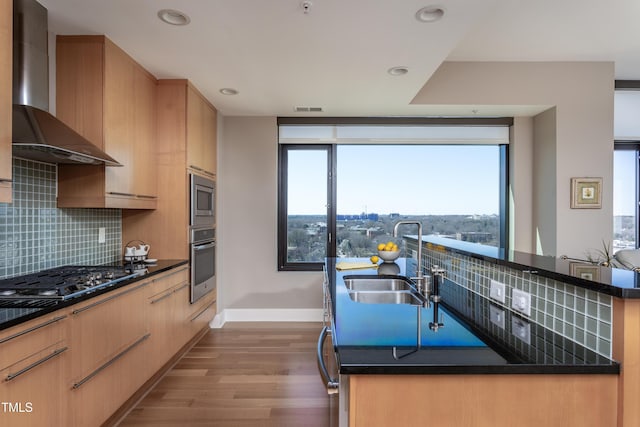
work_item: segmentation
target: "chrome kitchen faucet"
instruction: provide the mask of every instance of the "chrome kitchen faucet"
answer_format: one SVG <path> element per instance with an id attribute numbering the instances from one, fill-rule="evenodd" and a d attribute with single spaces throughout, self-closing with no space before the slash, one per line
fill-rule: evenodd
<path id="1" fill-rule="evenodd" d="M 417 259 L 417 277 L 411 277 L 416 283 L 419 292 L 425 296 L 428 300 L 429 294 L 428 296 L 429 291 L 425 285 L 425 277 L 423 276 L 422 265 L 422 223 L 418 221 L 398 221 L 394 226 L 393 232 L 393 236 L 396 237 L 398 236 L 398 229 L 400 225 L 405 224 L 413 224 L 417 225 L 418 229 L 418 240 Z"/>

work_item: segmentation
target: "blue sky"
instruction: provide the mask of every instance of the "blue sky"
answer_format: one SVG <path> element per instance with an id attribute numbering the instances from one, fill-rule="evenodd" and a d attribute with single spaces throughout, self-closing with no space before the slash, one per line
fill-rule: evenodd
<path id="1" fill-rule="evenodd" d="M 635 215 L 635 166 L 637 162 L 636 157 L 636 152 L 632 150 L 627 151 L 614 151 L 614 215 Z"/>
<path id="2" fill-rule="evenodd" d="M 338 214 L 357 214 L 363 212 L 385 214 L 396 212 L 403 214 L 433 214 L 437 215 L 454 214 L 497 214 L 499 210 L 499 148 L 495 146 L 383 145 L 339 145 L 338 150 L 338 192 L 337 196 Z M 289 214 L 321 214 L 325 212 L 324 201 L 326 197 L 326 169 L 321 169 L 317 166 L 325 161 L 324 152 L 290 152 L 289 165 Z"/>

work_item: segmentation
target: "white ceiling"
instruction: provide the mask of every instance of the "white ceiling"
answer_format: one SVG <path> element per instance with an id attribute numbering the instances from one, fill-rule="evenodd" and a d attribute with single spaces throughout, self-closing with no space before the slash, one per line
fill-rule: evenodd
<path id="1" fill-rule="evenodd" d="M 409 104 L 442 61 L 615 61 L 616 79 L 640 79 L 640 0 L 610 0 L 606 2 L 591 0 L 442 0 L 435 3 L 422 0 L 313 0 L 309 13 L 305 14 L 299 0 L 39 0 L 49 11 L 49 31 L 55 34 L 105 34 L 158 78 L 189 78 L 223 115 L 263 115 L 296 116 L 294 106 L 321 106 L 326 116 L 376 116 L 438 114 L 431 107 Z M 192 22 L 183 28 L 160 22 L 156 14 L 162 8 L 178 9 L 190 16 Z M 419 8 L 433 4 L 443 8 L 446 16 L 440 21 L 431 24 L 418 22 L 414 16 Z M 410 72 L 403 76 L 391 76 L 386 71 L 393 66 L 407 66 Z M 240 94 L 228 97 L 218 92 L 223 87 L 236 88 Z"/>

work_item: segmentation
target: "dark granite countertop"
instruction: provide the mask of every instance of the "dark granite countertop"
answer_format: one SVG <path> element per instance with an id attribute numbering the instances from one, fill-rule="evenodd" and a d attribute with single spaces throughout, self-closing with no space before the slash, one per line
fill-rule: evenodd
<path id="1" fill-rule="evenodd" d="M 136 271 L 140 271 L 140 275 L 128 280 L 123 281 L 111 286 L 64 301 L 55 301 L 42 308 L 0 308 L 0 331 L 27 321 L 47 314 L 55 311 L 110 292 L 148 278 L 179 266 L 188 264 L 188 260 L 158 260 L 155 264 L 136 265 Z"/>
<path id="2" fill-rule="evenodd" d="M 454 252 L 469 256 L 499 265 L 502 265 L 555 280 L 561 281 L 616 297 L 633 299 L 640 298 L 640 273 L 630 270 L 602 266 L 576 260 L 537 255 L 523 252 L 511 251 L 507 253 L 499 248 L 430 235 L 423 237 L 423 242 Z M 417 236 L 403 236 L 408 239 L 417 240 Z"/>
<path id="3" fill-rule="evenodd" d="M 503 307 L 499 307 L 480 295 L 447 280 L 441 288 L 441 301 L 437 306 L 432 302 L 426 307 L 403 304 L 367 304 L 353 301 L 344 283 L 344 276 L 361 275 L 376 275 L 391 270 L 405 276 L 407 260 L 400 258 L 390 269 L 388 264 L 381 269 L 336 270 L 336 263 L 340 261 L 363 261 L 363 259 L 331 259 L 326 260 L 333 310 L 333 340 L 338 355 L 340 374 L 618 374 L 620 369 L 618 363 L 583 347 L 536 324 Z M 436 330 L 430 328 L 430 321 L 444 325 Z M 409 259 L 409 271 L 413 265 Z"/>

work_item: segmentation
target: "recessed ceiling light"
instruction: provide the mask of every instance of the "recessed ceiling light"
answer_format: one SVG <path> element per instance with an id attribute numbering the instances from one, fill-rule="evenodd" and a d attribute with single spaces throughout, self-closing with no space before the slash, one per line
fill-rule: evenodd
<path id="1" fill-rule="evenodd" d="M 169 24 L 174 25 L 180 26 L 189 24 L 190 20 L 189 16 L 182 12 L 176 10 L 168 9 L 163 9 L 158 12 L 157 16 L 164 22 Z"/>
<path id="2" fill-rule="evenodd" d="M 422 8 L 416 12 L 415 16 L 418 21 L 428 23 L 437 21 L 441 19 L 444 15 L 444 11 L 442 8 L 435 6 L 427 6 Z"/>
<path id="3" fill-rule="evenodd" d="M 397 66 L 391 68 L 387 71 L 390 75 L 395 76 L 399 76 L 407 74 L 409 70 L 407 67 L 403 66 Z"/>
<path id="4" fill-rule="evenodd" d="M 224 95 L 236 95 L 239 93 L 236 89 L 230 88 L 223 88 L 219 90 L 220 93 Z"/>

